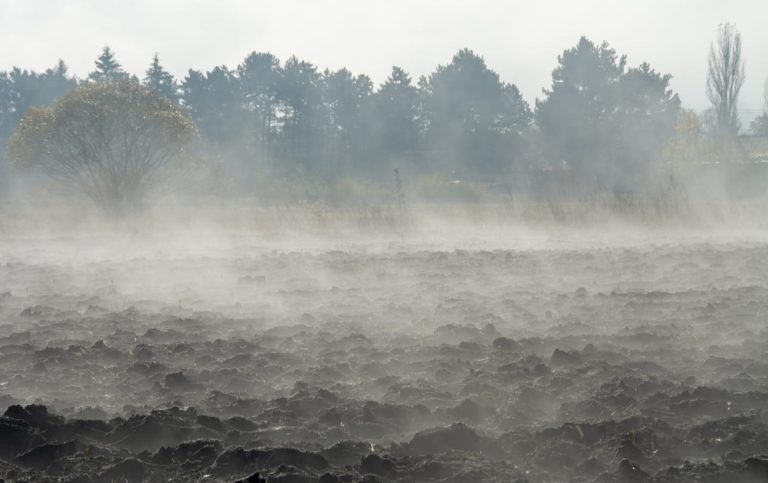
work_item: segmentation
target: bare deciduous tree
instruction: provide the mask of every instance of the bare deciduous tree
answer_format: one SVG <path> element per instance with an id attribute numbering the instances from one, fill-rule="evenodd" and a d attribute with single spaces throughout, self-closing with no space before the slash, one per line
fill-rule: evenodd
<path id="1" fill-rule="evenodd" d="M 741 37 L 735 25 L 728 23 L 718 25 L 718 36 L 716 44 L 711 45 L 708 61 L 708 72 L 706 88 L 707 96 L 712 104 L 715 113 L 717 134 L 725 138 L 734 138 L 738 133 L 740 126 L 737 106 L 738 96 L 745 80 L 745 68 L 742 53 Z"/>

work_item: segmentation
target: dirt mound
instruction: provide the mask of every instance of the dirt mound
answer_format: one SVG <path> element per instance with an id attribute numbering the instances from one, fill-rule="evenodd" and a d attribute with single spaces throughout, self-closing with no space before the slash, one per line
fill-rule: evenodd
<path id="1" fill-rule="evenodd" d="M 409 443 L 403 447 L 407 453 L 416 455 L 442 453 L 452 450 L 479 452 L 493 452 L 495 444 L 492 439 L 480 435 L 474 430 L 463 423 L 456 423 L 448 427 L 432 429 L 416 433 Z"/>

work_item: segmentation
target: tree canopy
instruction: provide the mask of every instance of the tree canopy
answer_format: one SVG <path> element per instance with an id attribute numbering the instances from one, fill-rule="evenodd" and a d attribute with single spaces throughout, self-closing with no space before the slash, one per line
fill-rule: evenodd
<path id="1" fill-rule="evenodd" d="M 658 72 L 645 62 L 633 67 L 607 43 L 596 44 L 584 37 L 558 57 L 551 84 L 532 110 L 517 87 L 489 67 L 483 57 L 466 48 L 416 82 L 406 70 L 396 66 L 378 87 L 365 75 L 343 68 L 322 70 L 312 63 L 294 56 L 283 62 L 269 52 L 250 52 L 236 67 L 216 66 L 207 71 L 191 70 L 178 82 L 154 54 L 140 82 L 175 112 L 189 116 L 200 133 L 209 155 L 221 160 L 222 172 L 248 189 L 256 177 L 290 180 L 298 174 L 326 182 L 349 176 L 391 179 L 392 169 L 491 183 L 548 167 L 564 168 L 589 189 L 601 186 L 628 190 L 650 171 L 654 162 L 666 156 L 675 134 L 681 102 L 670 87 L 671 76 Z M 51 104 L 80 85 L 139 85 L 138 79 L 125 71 L 110 47 L 103 47 L 87 80 L 79 81 L 69 75 L 63 61 L 41 74 L 18 69 L 0 73 L 0 143 L 7 139 L 28 110 L 33 118 L 43 115 L 30 109 Z M 753 126 L 756 131 L 764 130 L 759 118 Z"/>
<path id="2" fill-rule="evenodd" d="M 192 121 L 182 108 L 160 95 L 134 81 L 116 80 L 87 84 L 64 95 L 52 107 L 31 108 L 20 123 L 10 140 L 8 153 L 15 167 L 24 170 L 34 170 L 86 195 L 108 214 L 119 216 L 140 206 L 153 183 L 170 169 L 176 161 L 184 161 L 185 149 L 197 138 L 197 131 Z"/>
<path id="3" fill-rule="evenodd" d="M 93 82 L 110 81 L 124 80 L 128 78 L 128 74 L 123 69 L 120 63 L 118 63 L 113 52 L 109 46 L 105 46 L 102 50 L 101 54 L 94 62 L 96 69 L 89 74 L 88 79 Z"/>
<path id="4" fill-rule="evenodd" d="M 659 74 L 644 63 L 638 67 L 627 69 L 625 56 L 620 56 L 606 43 L 597 45 L 583 36 L 576 46 L 563 52 L 558 58 L 558 65 L 552 74 L 552 85 L 536 103 L 536 123 L 540 131 L 546 156 L 553 164 L 565 163 L 588 185 L 620 187 L 626 184 L 632 176 L 642 174 L 661 153 L 674 135 L 680 104 L 679 97 L 668 87 L 672 76 Z"/>
<path id="5" fill-rule="evenodd" d="M 145 86 L 152 90 L 161 94 L 171 101 L 178 102 L 179 98 L 179 89 L 173 76 L 160 65 L 159 56 L 155 54 L 149 67 L 146 72 L 143 80 Z"/>
<path id="6" fill-rule="evenodd" d="M 755 119 L 753 121 L 750 127 L 752 132 L 757 135 L 761 136 L 768 137 L 768 80 L 766 80 L 764 84 L 764 88 L 763 92 L 764 96 L 764 101 L 763 110 L 761 114 Z"/>
<path id="7" fill-rule="evenodd" d="M 400 67 L 395 66 L 388 77 L 376 93 L 373 103 L 374 115 L 373 113 L 375 147 L 377 151 L 400 157 L 411 155 L 418 148 L 419 134 L 419 118 L 418 89 L 413 85 L 412 80 L 408 73 Z"/>
<path id="8" fill-rule="evenodd" d="M 510 164 L 517 154 L 514 145 L 524 131 L 530 125 L 532 114 L 528 105 L 523 99 L 517 87 L 503 82 L 497 73 L 487 67 L 484 59 L 467 48 L 455 54 L 450 64 L 438 66 L 435 72 L 421 81 L 421 89 L 424 102 L 424 118 L 427 142 L 438 158 L 446 160 L 456 167 L 456 163 L 466 159 L 466 168 L 477 171 L 496 170 Z"/>

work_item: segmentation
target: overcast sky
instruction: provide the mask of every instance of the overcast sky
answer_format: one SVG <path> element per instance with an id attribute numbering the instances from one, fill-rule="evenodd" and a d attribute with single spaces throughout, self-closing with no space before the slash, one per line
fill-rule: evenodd
<path id="1" fill-rule="evenodd" d="M 448 61 L 459 48 L 468 47 L 483 55 L 490 67 L 500 73 L 503 79 L 516 84 L 531 104 L 549 84 L 557 56 L 584 35 L 595 41 L 607 41 L 620 53 L 627 54 L 630 66 L 648 61 L 654 69 L 674 75 L 673 85 L 687 107 L 701 109 L 708 106 L 704 92 L 707 53 L 719 22 L 735 22 L 742 34 L 748 74 L 741 101 L 745 119 L 763 108 L 763 86 L 768 74 L 768 0 L 569 0 L 508 1 L 497 0 L 88 0 L 0 0 L 0 70 L 18 66 L 42 71 L 63 57 L 73 73 L 83 78 L 93 67 L 93 61 L 105 44 L 111 46 L 128 72 L 142 74 L 155 51 L 166 68 L 181 78 L 189 68 L 206 70 L 218 65 L 236 66 L 250 51 L 270 51 L 282 59 L 294 54 L 323 68 L 347 67 L 356 73 L 367 73 L 379 84 L 394 64 L 404 67 L 415 78 Z"/>

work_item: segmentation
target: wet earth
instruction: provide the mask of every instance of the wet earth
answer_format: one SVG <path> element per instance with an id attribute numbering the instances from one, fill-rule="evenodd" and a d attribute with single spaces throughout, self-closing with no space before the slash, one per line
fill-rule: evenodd
<path id="1" fill-rule="evenodd" d="M 388 242 L 303 244 L 258 243 L 239 237 L 204 241 L 107 239 L 10 240 L 0 243 L 0 465 L 0 480 L 37 482 L 158 481 L 345 482 L 359 481 L 528 482 L 768 482 L 768 245 L 759 241 L 651 239 L 642 243 L 508 243 L 491 246 L 471 242 L 456 250 L 443 243 Z"/>

